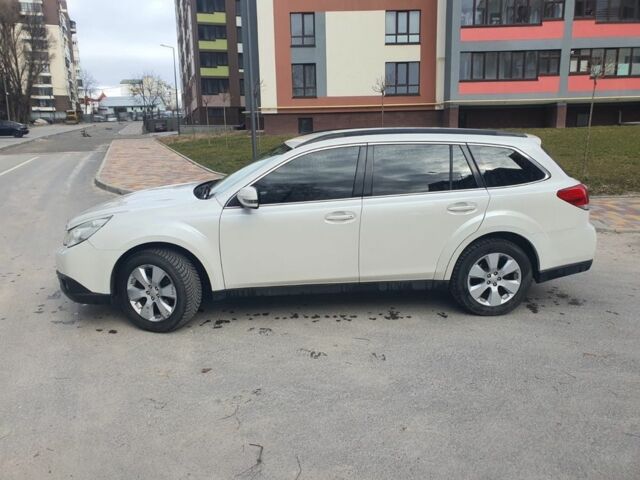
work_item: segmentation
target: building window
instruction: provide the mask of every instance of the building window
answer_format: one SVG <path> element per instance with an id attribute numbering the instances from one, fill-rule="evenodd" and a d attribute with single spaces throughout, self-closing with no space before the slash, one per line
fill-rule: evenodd
<path id="1" fill-rule="evenodd" d="M 229 79 L 225 78 L 201 78 L 202 94 L 205 95 L 218 95 L 229 91 Z"/>
<path id="2" fill-rule="evenodd" d="M 241 71 L 242 70 L 245 68 L 244 65 L 244 58 L 243 53 L 238 53 L 238 67 Z"/>
<path id="3" fill-rule="evenodd" d="M 517 51 L 485 52 L 462 52 L 460 64 L 460 81 L 524 80 L 534 80 L 541 76 L 559 76 L 560 56 L 560 50 L 544 50 L 542 51 Z"/>
<path id="4" fill-rule="evenodd" d="M 198 36 L 200 40 L 210 41 L 214 41 L 220 39 L 227 39 L 227 33 L 226 26 L 222 25 L 198 25 Z"/>
<path id="5" fill-rule="evenodd" d="M 32 95 L 37 96 L 53 96 L 53 91 L 52 87 L 34 87 L 32 90 Z"/>
<path id="6" fill-rule="evenodd" d="M 640 47 L 621 47 L 623 48 L 577 49 L 571 50 L 570 69 L 570 74 L 575 75 L 588 75 L 598 73 L 599 76 L 612 77 L 640 76 Z M 604 71 L 602 75 L 599 72 Z"/>
<path id="7" fill-rule="evenodd" d="M 296 47 L 311 47 L 315 46 L 315 13 L 293 13 L 290 15 L 291 31 L 291 46 Z"/>
<path id="8" fill-rule="evenodd" d="M 596 16 L 596 20 L 602 22 L 640 22 L 640 0 L 598 0 L 597 3 Z"/>
<path id="9" fill-rule="evenodd" d="M 316 64 L 293 64 L 292 67 L 293 93 L 293 98 L 316 97 L 317 95 L 316 78 Z"/>
<path id="10" fill-rule="evenodd" d="M 225 52 L 200 52 L 200 66 L 206 68 L 214 68 L 220 66 L 228 66 L 228 54 Z"/>
<path id="11" fill-rule="evenodd" d="M 236 29 L 237 42 L 239 43 L 243 43 L 243 40 L 242 27 L 238 26 Z"/>
<path id="12" fill-rule="evenodd" d="M 390 11 L 386 12 L 386 27 L 385 44 L 416 44 L 420 43 L 420 17 L 421 13 L 418 9 L 414 11 Z"/>
<path id="13" fill-rule="evenodd" d="M 538 75 L 542 76 L 545 75 L 557 76 L 559 74 L 560 66 L 560 50 L 549 50 L 545 51 L 540 51 L 538 61 Z"/>
<path id="14" fill-rule="evenodd" d="M 543 19 L 545 20 L 564 19 L 565 0 L 545 0 L 544 3 Z"/>
<path id="15" fill-rule="evenodd" d="M 225 0 L 197 0 L 197 13 L 208 13 L 221 12 L 225 12 Z"/>
<path id="16" fill-rule="evenodd" d="M 298 121 L 298 133 L 301 134 L 306 134 L 313 133 L 313 118 L 299 118 Z"/>
<path id="17" fill-rule="evenodd" d="M 240 78 L 239 81 L 239 90 L 240 96 L 245 96 L 245 83 L 244 78 Z"/>
<path id="18" fill-rule="evenodd" d="M 386 64 L 386 74 L 385 79 L 386 87 L 385 94 L 393 96 L 396 95 L 418 95 L 420 84 L 420 62 L 404 62 L 392 63 L 390 62 Z"/>
<path id="19" fill-rule="evenodd" d="M 461 23 L 463 26 L 484 25 L 517 25 L 540 24 L 542 19 L 543 9 L 546 9 L 546 4 L 556 2 L 549 2 L 541 0 L 462 0 L 461 17 Z"/>
<path id="20" fill-rule="evenodd" d="M 42 13 L 43 11 L 42 4 L 36 3 L 23 2 L 19 2 L 20 10 L 21 13 Z"/>
<path id="21" fill-rule="evenodd" d="M 595 10 L 596 12 L 595 6 L 596 0 L 575 0 L 575 11 L 574 18 L 591 18 L 595 17 Z"/>

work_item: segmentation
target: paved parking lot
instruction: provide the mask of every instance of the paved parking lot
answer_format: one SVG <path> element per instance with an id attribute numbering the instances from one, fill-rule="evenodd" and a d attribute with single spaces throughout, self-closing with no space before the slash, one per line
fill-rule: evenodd
<path id="1" fill-rule="evenodd" d="M 444 292 L 390 292 L 266 298 L 239 298 L 207 304 L 188 327 L 167 336 L 133 329 L 114 308 L 74 305 L 61 295 L 54 276 L 53 254 L 61 243 L 65 219 L 91 205 L 112 197 L 92 185 L 110 133 L 102 130 L 89 139 L 61 138 L 45 152 L 29 145 L 0 156 L 0 171 L 34 157 L 32 162 L 0 178 L 4 209 L 0 210 L 0 364 L 0 479 L 48 478 L 59 479 L 414 479 L 637 479 L 640 475 L 640 281 L 640 234 L 601 234 L 593 272 L 532 287 L 527 303 L 508 317 L 480 319 L 461 312 Z"/>

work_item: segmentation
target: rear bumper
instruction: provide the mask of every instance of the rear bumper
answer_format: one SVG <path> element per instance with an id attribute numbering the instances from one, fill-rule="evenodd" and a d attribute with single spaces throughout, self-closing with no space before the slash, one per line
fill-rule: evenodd
<path id="1" fill-rule="evenodd" d="M 553 268 L 539 272 L 535 277 L 536 281 L 540 283 L 559 278 L 571 275 L 588 271 L 592 267 L 593 259 L 588 261 L 585 261 Z"/>
<path id="2" fill-rule="evenodd" d="M 92 292 L 82 285 L 68 276 L 64 275 L 58 271 L 57 274 L 61 290 L 69 299 L 75 302 L 83 304 L 107 304 L 111 303 L 111 296 L 107 294 L 100 294 Z"/>

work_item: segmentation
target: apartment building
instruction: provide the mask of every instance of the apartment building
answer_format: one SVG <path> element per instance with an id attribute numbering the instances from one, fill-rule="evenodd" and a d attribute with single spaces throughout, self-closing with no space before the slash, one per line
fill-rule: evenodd
<path id="1" fill-rule="evenodd" d="M 445 31 L 445 0 L 257 0 L 256 8 L 257 37 L 261 110 L 265 131 L 272 133 L 301 133 L 336 128 L 382 126 L 429 126 L 442 124 L 445 36 L 437 33 Z M 383 98 L 380 86 L 386 91 Z"/>
<path id="2" fill-rule="evenodd" d="M 595 92 L 594 124 L 601 124 L 640 121 L 640 0 L 449 0 L 447 6 L 445 98 L 448 112 L 446 124 L 450 126 L 473 127 L 501 127 L 582 126 L 587 123 L 591 98 L 594 92 L 594 76 L 598 77 Z"/>
<path id="3" fill-rule="evenodd" d="M 66 0 L 19 0 L 21 14 L 35 17 L 45 28 L 46 35 L 39 41 L 31 42 L 32 48 L 42 51 L 41 57 L 45 63 L 45 69 L 33 86 L 31 114 L 32 119 L 41 118 L 52 120 L 64 120 L 66 116 L 66 110 L 78 110 L 77 64 L 79 65 L 78 51 L 76 35 L 76 23 L 70 19 Z"/>
<path id="4" fill-rule="evenodd" d="M 178 36 L 178 46 L 182 84 L 182 102 L 187 122 L 198 124 L 222 124 L 226 115 L 227 124 L 235 125 L 244 123 L 244 79 L 241 3 L 239 0 L 176 0 L 176 12 Z"/>

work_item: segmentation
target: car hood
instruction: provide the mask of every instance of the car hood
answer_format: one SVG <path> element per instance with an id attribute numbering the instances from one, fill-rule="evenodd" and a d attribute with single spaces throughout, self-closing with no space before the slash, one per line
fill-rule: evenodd
<path id="1" fill-rule="evenodd" d="M 129 212 L 153 209 L 165 209 L 185 204 L 197 202 L 200 201 L 194 195 L 193 190 L 199 183 L 190 183 L 188 184 L 174 185 L 139 191 L 115 199 L 98 205 L 83 212 L 68 222 L 67 226 L 67 230 L 91 220 Z"/>

